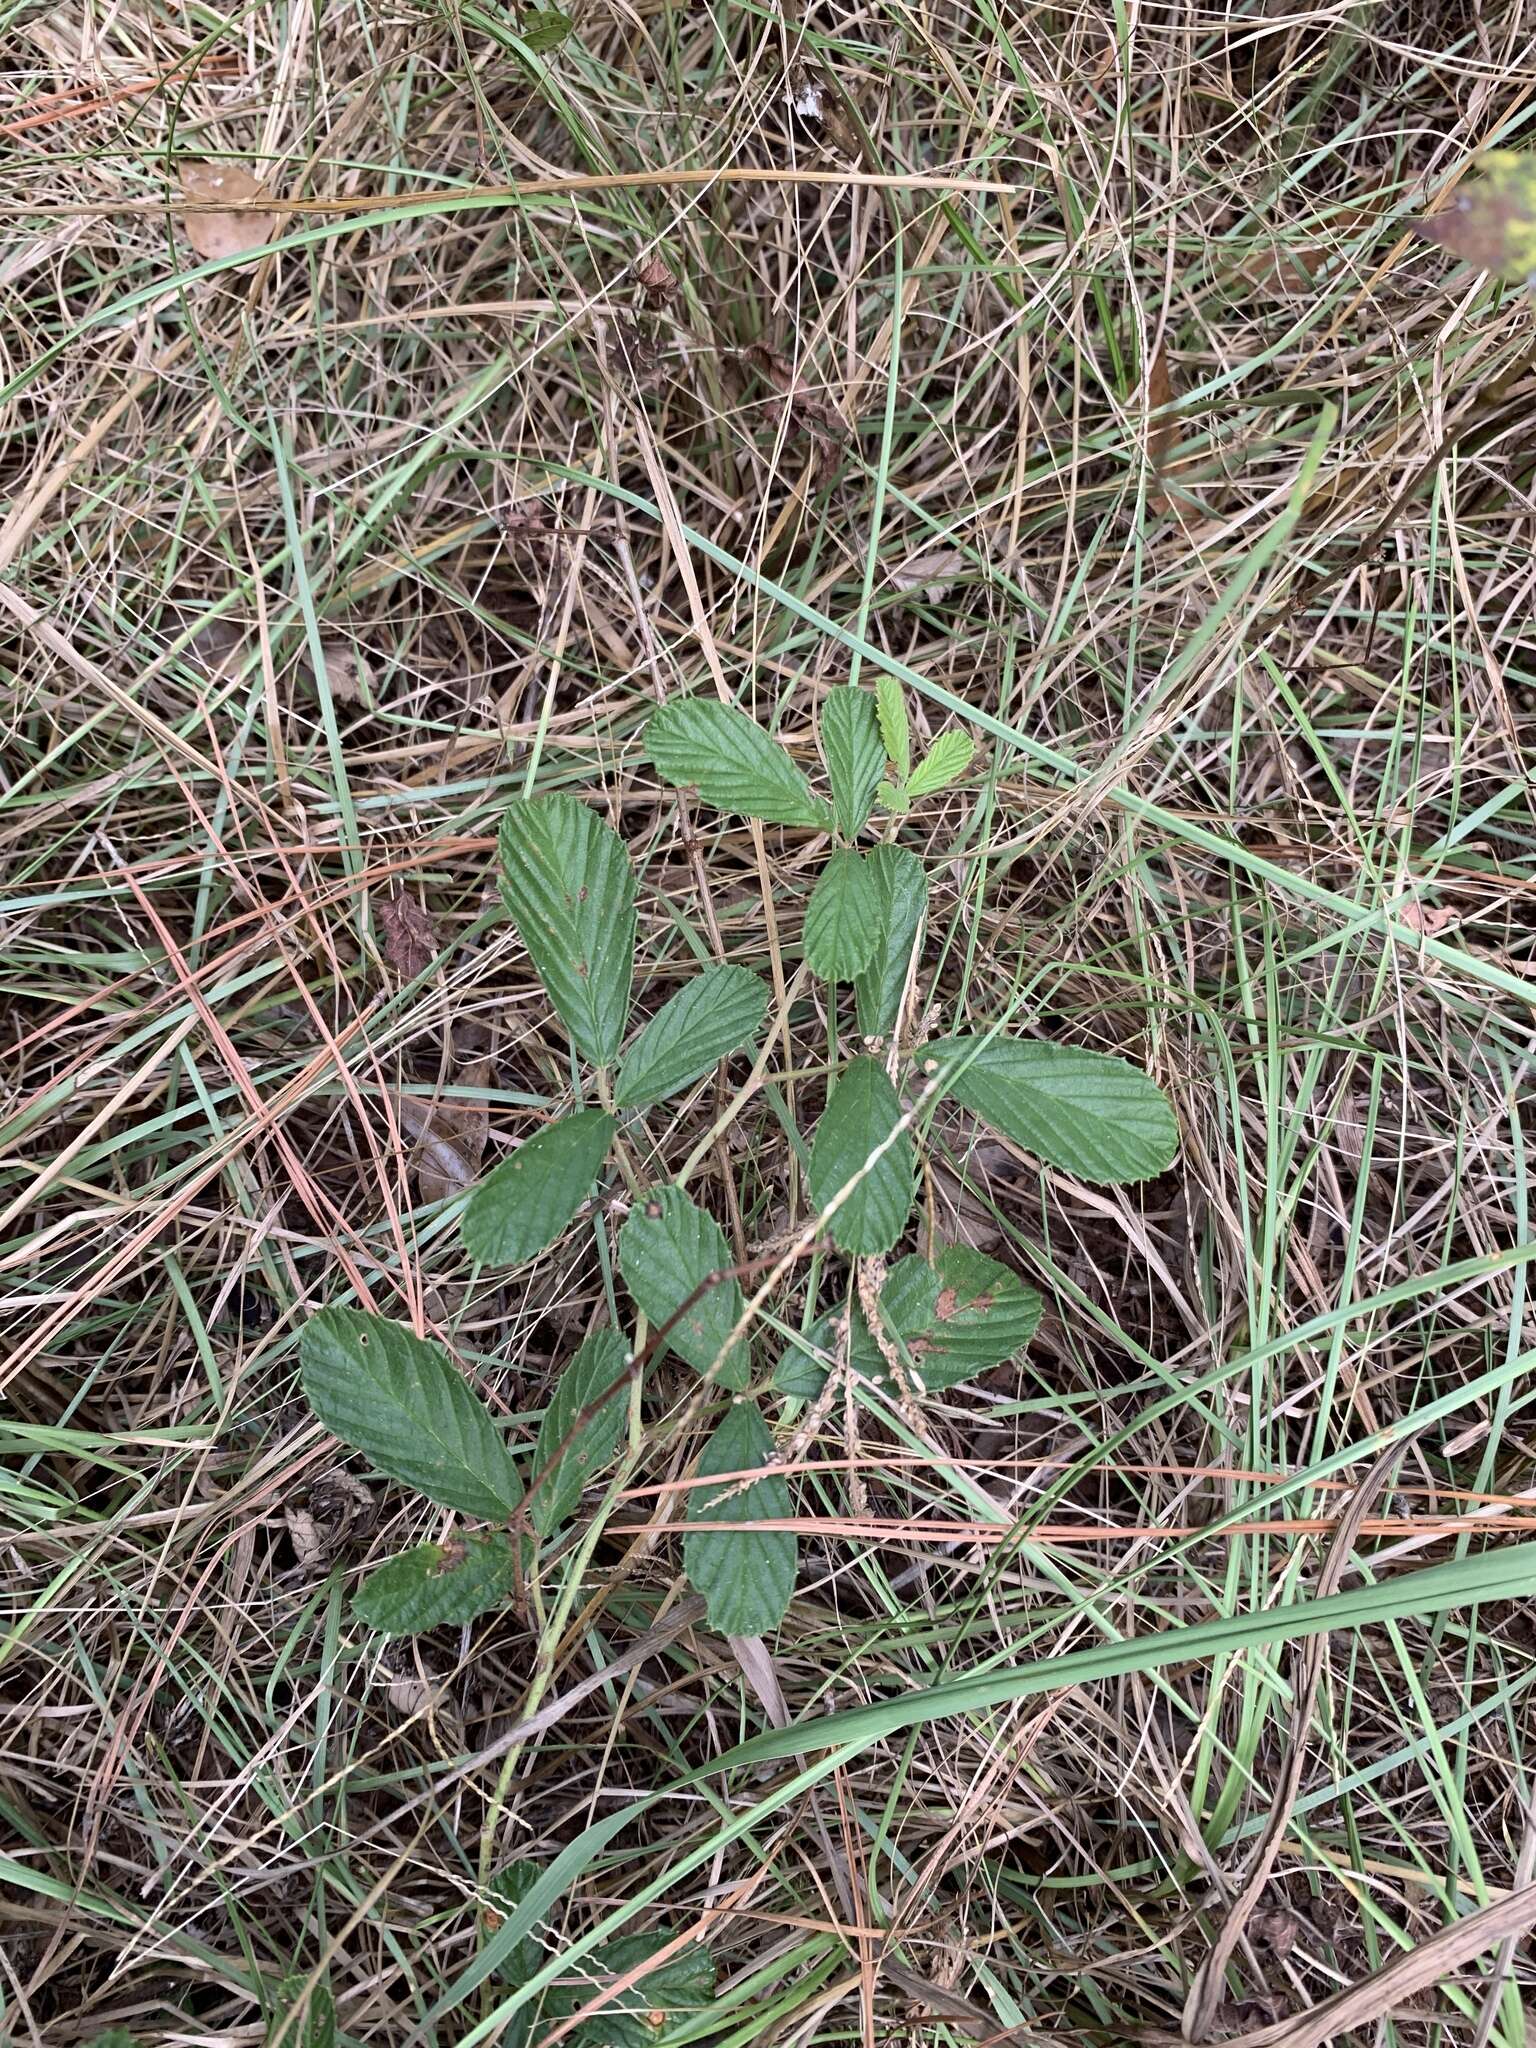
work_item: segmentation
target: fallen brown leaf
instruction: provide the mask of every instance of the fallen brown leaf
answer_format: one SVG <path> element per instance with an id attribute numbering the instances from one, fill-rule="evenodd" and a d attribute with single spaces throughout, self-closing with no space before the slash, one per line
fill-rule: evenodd
<path id="1" fill-rule="evenodd" d="M 234 164 L 186 163 L 179 166 L 179 178 L 185 197 L 200 209 L 227 202 L 242 211 L 188 211 L 181 224 L 195 253 L 207 261 L 251 252 L 273 239 L 279 217 L 275 211 L 250 210 L 252 203 L 269 198 L 265 186 L 244 168 Z"/>
<path id="2" fill-rule="evenodd" d="M 422 973 L 439 951 L 441 944 L 435 921 L 414 897 L 402 892 L 378 902 L 375 913 L 381 935 L 384 957 L 405 980 L 412 980 Z"/>
<path id="3" fill-rule="evenodd" d="M 1433 906 L 1411 900 L 1399 904 L 1396 910 L 1397 920 L 1409 929 L 1427 936 L 1435 936 L 1455 924 L 1457 915 L 1454 909 L 1447 906 Z"/>
<path id="4" fill-rule="evenodd" d="M 910 557 L 905 563 L 891 565 L 886 572 L 891 585 L 903 594 L 921 590 L 936 603 L 947 595 L 955 579 L 965 566 L 965 559 L 957 549 L 939 549 Z"/>
<path id="5" fill-rule="evenodd" d="M 1148 414 L 1147 443 L 1148 460 L 1156 476 L 1162 480 L 1176 452 L 1179 438 L 1179 421 L 1172 410 L 1175 394 L 1165 345 L 1159 342 L 1152 356 L 1146 376 L 1145 401 Z M 1167 494 L 1159 488 L 1154 495 L 1162 502 L 1167 503 Z"/>
<path id="6" fill-rule="evenodd" d="M 760 343 L 748 346 L 745 357 L 784 398 L 786 414 L 791 431 L 810 440 L 815 453 L 817 480 L 824 483 L 835 477 L 850 437 L 847 424 L 833 404 L 812 394 L 798 378 L 792 363 L 783 355 Z"/>
<path id="7" fill-rule="evenodd" d="M 402 1128 L 418 1142 L 413 1162 L 422 1201 L 432 1203 L 463 1191 L 478 1178 L 488 1135 L 488 1108 L 484 1099 L 466 1100 L 458 1097 L 433 1099 L 404 1095 L 397 1098 L 396 1107 Z M 459 1069 L 455 1085 L 466 1090 L 486 1090 L 490 1085 L 494 1061 L 485 1057 Z"/>

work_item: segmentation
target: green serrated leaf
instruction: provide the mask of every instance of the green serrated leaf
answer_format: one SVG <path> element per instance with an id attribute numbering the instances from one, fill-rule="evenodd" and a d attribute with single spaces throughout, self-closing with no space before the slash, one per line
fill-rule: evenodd
<path id="1" fill-rule="evenodd" d="M 822 703 L 820 715 L 821 747 L 832 789 L 834 813 L 839 833 L 852 841 L 868 820 L 874 795 L 884 769 L 884 755 L 874 698 L 869 692 L 852 684 L 830 689 Z"/>
<path id="2" fill-rule="evenodd" d="M 491 1171 L 473 1190 L 460 1221 L 461 1236 L 468 1255 L 478 1262 L 500 1266 L 526 1261 L 556 1241 L 595 1186 L 616 1123 L 612 1116 L 603 1110 L 583 1109 L 559 1118 L 535 1134 Z"/>
<path id="3" fill-rule="evenodd" d="M 895 1029 L 917 939 L 927 910 L 928 886 L 922 862 L 908 849 L 888 844 L 873 848 L 866 857 L 876 884 L 878 906 L 875 922 L 875 943 L 868 962 L 854 979 L 858 1031 L 866 1037 L 887 1037 Z"/>
<path id="4" fill-rule="evenodd" d="M 501 1533 L 452 1538 L 444 1544 L 426 1543 L 396 1557 L 371 1573 L 354 1595 L 353 1610 L 363 1622 L 390 1635 L 407 1635 L 445 1624 L 464 1624 L 504 1603 L 516 1581 L 516 1556 L 512 1540 Z"/>
<path id="5" fill-rule="evenodd" d="M 866 967 L 878 937 L 879 889 L 865 854 L 842 848 L 830 856 L 807 905 L 803 938 L 805 959 L 812 973 L 824 981 L 850 980 Z"/>
<path id="6" fill-rule="evenodd" d="M 546 1537 L 573 1512 L 588 1481 L 608 1463 L 623 1432 L 627 1408 L 627 1387 L 621 1383 L 628 1350 L 622 1335 L 610 1327 L 590 1334 L 565 1368 L 540 1425 L 535 1454 L 535 1474 L 559 1460 L 531 1493 L 530 1516 L 537 1531 Z M 611 1388 L 607 1398 L 567 1444 L 566 1440 L 581 1414 Z"/>
<path id="7" fill-rule="evenodd" d="M 912 1390 L 935 1392 L 950 1388 L 1013 1357 L 1027 1344 L 1037 1328 L 1042 1309 L 1040 1296 L 1007 1267 L 965 1246 L 943 1246 L 933 1265 L 914 1253 L 891 1266 L 878 1303 L 884 1337 L 896 1347 Z M 786 1348 L 773 1375 L 774 1390 L 812 1403 L 819 1397 L 838 1355 L 840 1311 L 821 1316 L 797 1343 Z M 859 1375 L 880 1386 L 891 1382 L 887 1361 L 856 1303 L 850 1309 L 849 1362 Z"/>
<path id="8" fill-rule="evenodd" d="M 569 38 L 575 26 L 573 18 L 558 10 L 548 9 L 536 11 L 523 17 L 517 28 L 517 33 L 524 44 L 533 54 L 545 54 L 559 47 Z"/>
<path id="9" fill-rule="evenodd" d="M 684 1537 L 684 1561 L 688 1579 L 705 1597 L 710 1625 L 725 1635 L 761 1636 L 776 1628 L 786 1612 L 794 1587 L 798 1555 L 797 1539 L 791 1530 L 742 1528 L 691 1531 Z M 697 1468 L 700 1477 L 749 1472 L 767 1465 L 773 1457 L 773 1438 L 756 1407 L 745 1400 L 735 1402 L 704 1448 Z M 736 1479 L 717 1490 L 703 1486 L 688 1492 L 687 1520 L 741 1523 L 787 1519 L 793 1512 L 787 1480 L 776 1473 L 737 1491 Z"/>
<path id="10" fill-rule="evenodd" d="M 652 2048 L 667 2041 L 712 2000 L 715 1984 L 715 1966 L 709 1951 L 691 1942 L 633 1985 L 614 1995 L 594 2018 L 576 2029 L 572 2038 L 584 2048 Z M 556 1984 L 546 1998 L 545 2013 L 548 2018 L 567 2017 L 590 2001 L 605 1984 L 627 1973 L 675 1940 L 675 1930 L 666 1928 L 622 1937 L 602 1945 L 572 1972 L 574 1982 Z"/>
<path id="11" fill-rule="evenodd" d="M 974 751 L 974 739 L 965 731 L 953 730 L 939 735 L 923 759 L 913 770 L 907 782 L 907 795 L 914 799 L 940 791 L 960 778 L 969 767 Z"/>
<path id="12" fill-rule="evenodd" d="M 1034 1334 L 1043 1311 L 1040 1296 L 1007 1267 L 964 1245 L 942 1247 L 933 1266 L 914 1254 L 892 1266 L 878 1304 L 886 1335 L 897 1343 L 917 1391 L 938 1391 L 953 1387 L 1006 1361 L 1024 1348 Z M 852 1356 L 856 1368 L 878 1383 L 890 1377 L 885 1361 L 861 1316 L 855 1320 Z"/>
<path id="13" fill-rule="evenodd" d="M 902 686 L 894 677 L 882 676 L 876 682 L 877 715 L 880 733 L 885 752 L 895 771 L 895 781 L 905 783 L 911 771 L 910 729 Z"/>
<path id="14" fill-rule="evenodd" d="M 335 1437 L 365 1455 L 382 1474 L 415 1488 L 434 1502 L 486 1520 L 505 1520 L 514 1513 L 523 1493 L 517 1470 L 491 1418 L 441 1349 L 388 1320 L 345 1307 L 330 1307 L 311 1318 L 300 1335 L 302 1390 L 321 1422 Z"/>
<path id="15" fill-rule="evenodd" d="M 677 1093 L 711 1070 L 718 1061 L 755 1039 L 767 1009 L 768 988 L 758 975 L 739 965 L 710 966 L 690 979 L 643 1028 L 620 1066 L 615 1096 L 618 1108 L 644 1107 Z"/>
<path id="16" fill-rule="evenodd" d="M 744 712 L 715 700 L 695 698 L 669 702 L 652 715 L 645 738 L 647 756 L 662 778 L 675 787 L 696 787 L 702 799 L 716 808 L 780 824 L 826 828 L 832 822 L 829 807 L 812 793 L 808 780 L 784 748 L 766 734 Z"/>
<path id="17" fill-rule="evenodd" d="M 630 1293 L 653 1327 L 663 1326 L 710 1275 L 728 1271 L 733 1262 L 720 1226 L 676 1187 L 656 1188 L 638 1202 L 618 1236 L 618 1265 Z M 671 1329 L 666 1340 L 671 1349 L 701 1373 L 710 1374 L 744 1308 L 740 1286 L 733 1275 L 706 1289 Z M 750 1350 L 744 1339 L 736 1340 L 712 1375 L 717 1384 L 737 1392 L 747 1385 L 750 1372 Z"/>
<path id="18" fill-rule="evenodd" d="M 1526 283 L 1536 274 L 1536 155 L 1495 149 L 1479 157 L 1474 174 L 1462 181 L 1450 208 L 1415 224 L 1419 234 L 1456 258 L 1513 282 Z"/>
<path id="19" fill-rule="evenodd" d="M 901 1233 L 911 1209 L 914 1190 L 915 1153 L 910 1134 L 904 1131 L 892 1138 L 902 1114 L 900 1101 L 880 1062 L 867 1056 L 852 1060 L 831 1092 L 816 1133 L 811 1156 L 809 1186 L 818 1210 L 824 1212 L 845 1187 L 852 1187 L 826 1225 L 836 1245 L 850 1255 L 878 1254 L 889 1250 Z"/>
<path id="20" fill-rule="evenodd" d="M 1169 1102 L 1149 1075 L 1122 1058 L 1035 1041 L 998 1037 L 991 1039 L 954 1037 L 930 1045 L 924 1063 L 935 1062 L 944 1092 L 1040 1159 L 1095 1183 L 1140 1181 L 1168 1168 L 1178 1149 L 1178 1128 Z"/>
<path id="21" fill-rule="evenodd" d="M 905 815 L 910 809 L 910 804 L 904 787 L 899 789 L 887 781 L 882 780 L 877 787 L 876 796 L 879 803 L 887 811 L 897 816 Z"/>
<path id="22" fill-rule="evenodd" d="M 498 841 L 503 896 L 534 967 L 576 1049 L 596 1066 L 609 1065 L 620 1048 L 628 1012 L 636 939 L 636 877 L 618 835 L 593 810 L 572 796 L 558 794 L 514 801 L 503 815 Z"/>

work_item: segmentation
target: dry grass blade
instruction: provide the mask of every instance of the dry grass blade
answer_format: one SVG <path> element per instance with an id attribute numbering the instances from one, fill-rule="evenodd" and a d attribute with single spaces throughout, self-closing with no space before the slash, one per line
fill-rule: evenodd
<path id="1" fill-rule="evenodd" d="M 1536 1888 L 1534 1884 L 1473 1912 L 1415 1943 L 1371 1976 L 1296 2018 L 1224 2038 L 1221 2048 L 1323 2048 L 1325 2044 L 1382 2022 L 1410 2001 L 1448 1979 L 1490 1946 L 1526 1934 L 1536 1922 Z"/>
<path id="2" fill-rule="evenodd" d="M 1197 2043 L 1207 2039 L 1225 1991 L 1225 1973 L 1275 1867 L 1304 1777 L 1314 1714 L 1328 1647 L 1328 1637 L 1319 1635 L 1298 1645 L 1292 1679 L 1292 1722 L 1286 1757 L 1274 1793 L 1271 1812 L 1238 1895 L 1229 1908 L 1211 1950 L 1197 1970 L 1185 2008 L 1182 2033 L 1187 2041 Z M 1374 1503 L 1410 1446 L 1397 1442 L 1382 1452 L 1363 1476 L 1327 1544 L 1316 1587 L 1319 1598 L 1337 1591 L 1353 1560 L 1355 1547 Z"/>
<path id="3" fill-rule="evenodd" d="M 745 2048 L 988 2038 L 1110 2047 L 1162 2027 L 1268 2038 L 1512 2039 L 1536 1986 L 1525 1903 L 1531 1861 L 1536 1632 L 1518 1600 L 1337 1631 L 1320 1663 L 1230 1651 L 884 1735 L 804 1790 L 820 1717 L 1192 1622 L 1230 1628 L 1357 1561 L 1374 1578 L 1528 1534 L 1536 1509 L 1524 1409 L 1532 1368 L 1536 656 L 1530 293 L 1462 260 L 1504 255 L 1475 206 L 1488 138 L 1520 148 L 1536 98 L 1536 52 L 1519 6 L 1205 9 L 592 9 L 248 7 L 237 17 L 65 0 L 8 16 L 0 391 L 0 1309 L 1 2038 L 303 2042 L 300 1981 L 356 2048 L 491 2041 L 490 1880 L 515 1858 L 556 1874 L 539 1956 L 705 1927 L 720 1968 L 707 2028 Z M 493 846 L 512 798 L 572 795 L 614 824 L 640 877 L 636 1033 L 705 961 L 742 966 L 772 991 L 760 1050 L 621 1120 L 602 1181 L 534 1260 L 475 1264 L 457 1222 L 487 1161 L 619 1084 L 573 1058 L 500 903 Z M 388 1638 L 352 1606 L 369 1574 L 460 1524 L 321 1442 L 300 1396 L 299 1333 L 327 1303 L 355 1302 L 443 1340 L 481 1395 L 538 1505 L 538 1438 L 567 1364 L 596 1329 L 625 1337 L 624 1432 L 500 1605 L 469 1622 Z M 800 958 L 826 834 L 719 814 L 652 773 L 643 728 L 657 704 L 716 698 L 781 738 L 824 796 L 819 709 L 854 676 L 900 682 L 918 762 L 949 728 L 985 740 L 962 778 L 860 829 L 907 852 L 929 898 L 883 1047 Z M 792 1500 L 800 1569 L 778 1634 L 728 1646 L 687 1591 L 680 1528 L 726 1397 L 638 1328 L 615 1247 L 638 1198 L 671 1181 L 716 1222 L 749 1296 L 740 1332 Z M 859 1278 L 818 1232 L 805 1177 L 832 1078 L 874 1052 L 899 1090 L 923 1164 L 902 1258 L 968 1243 L 1044 1298 L 1028 1347 L 958 1387 L 894 1386 L 839 1323 Z M 907 1055 L 933 1036 L 996 1026 L 1134 1059 L 1173 1096 L 1184 1144 L 1168 1171 L 1129 1187 L 1080 1186 L 916 1087 Z M 1409 1439 L 1407 1481 L 1367 1506 L 1378 1445 Z M 725 1750 L 772 1728 L 775 1759 L 720 1771 Z M 611 1817 L 596 1861 L 559 1860 Z"/>

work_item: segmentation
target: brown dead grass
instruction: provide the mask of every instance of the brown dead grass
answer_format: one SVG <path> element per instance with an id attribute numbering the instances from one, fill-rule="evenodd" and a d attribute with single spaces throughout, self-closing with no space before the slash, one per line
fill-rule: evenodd
<path id="1" fill-rule="evenodd" d="M 1148 1061 L 1180 1107 L 1182 1160 L 1144 1190 L 1081 1188 L 941 1120 L 926 1194 L 935 1226 L 1016 1262 L 1051 1303 L 1027 1359 L 920 1417 L 863 1416 L 857 1450 L 869 1512 L 849 1513 L 838 1416 L 808 1487 L 800 1588 L 771 1667 L 791 1715 L 1278 1598 L 1372 1431 L 1436 1409 L 1369 1541 L 1382 1570 L 1532 1512 L 1524 1385 L 1533 715 L 1532 313 L 1403 232 L 1476 146 L 1521 140 L 1536 73 L 1520 9 L 1153 10 L 1118 47 L 1103 10 L 718 12 L 599 11 L 535 70 L 474 9 L 165 15 L 134 0 L 110 13 L 23 11 L 10 23 L 0 480 L 0 654 L 7 674 L 4 991 L 13 1027 L 4 1161 L 7 1444 L 0 1990 L 16 2042 L 262 2040 L 289 1974 L 324 1972 L 349 2041 L 459 2041 L 482 2007 L 423 2018 L 475 1952 L 480 1851 L 548 1859 L 589 1820 L 713 1757 L 774 1710 L 684 1599 L 673 1519 L 696 1439 L 664 1428 L 685 1387 L 657 1382 L 655 1467 L 593 1559 L 586 1604 L 556 1647 L 559 1715 L 493 1790 L 537 1650 L 536 1614 L 384 1647 L 346 1613 L 358 1572 L 437 1526 L 416 1502 L 344 1465 L 292 1395 L 296 1330 L 343 1288 L 448 1339 L 521 1440 L 605 1292 L 590 1227 L 521 1274 L 473 1276 L 412 1147 L 468 1129 L 494 1162 L 569 1083 L 561 1039 L 490 889 L 496 813 L 529 779 L 603 802 L 641 863 L 650 1002 L 690 963 L 677 923 L 770 974 L 796 1112 L 819 1106 L 829 1023 L 795 975 L 809 838 L 688 815 L 642 765 L 636 737 L 657 697 L 724 685 L 813 763 L 814 703 L 851 657 L 761 587 L 769 579 L 838 628 L 858 620 L 878 500 L 868 642 L 1021 736 L 907 830 L 930 864 L 938 994 Z M 710 1912 L 731 2023 L 784 2043 L 1000 2038 L 1111 2044 L 1172 2027 L 1281 1778 L 1289 1733 L 1275 1672 L 1247 1662 L 1070 1693 L 880 1746 L 676 1888 L 668 1925 Z M 1531 1874 L 1529 1621 L 1497 1612 L 1335 1644 L 1290 1829 L 1218 2025 L 1236 2033 L 1310 2005 Z M 782 1125 L 759 1096 L 711 1147 L 700 1181 L 742 1256 L 804 1226 L 806 1197 Z M 201 275 L 184 202 L 189 163 L 238 166 L 281 209 L 278 246 Z M 697 1799 L 653 1812 L 615 1870 L 589 1872 L 562 1911 L 582 1931 L 721 1824 Z M 1484 1977 L 1462 1974 L 1396 2027 L 1401 2042 L 1523 2038 Z M 710 1127 L 710 1095 L 651 1125 L 644 1173 L 672 1172 Z M 677 1634 L 634 1671 L 624 1653 L 678 1611 Z"/>

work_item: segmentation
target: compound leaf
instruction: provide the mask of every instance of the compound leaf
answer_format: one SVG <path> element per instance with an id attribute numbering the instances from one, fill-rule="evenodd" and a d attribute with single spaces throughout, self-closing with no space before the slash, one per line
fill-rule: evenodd
<path id="1" fill-rule="evenodd" d="M 517 1565 L 514 1543 L 506 1535 L 497 1533 L 451 1538 L 443 1544 L 425 1543 L 395 1558 L 372 1572 L 354 1595 L 353 1611 L 366 1623 L 390 1635 L 414 1634 L 444 1624 L 463 1624 L 502 1604 L 515 1585 Z"/>
<path id="2" fill-rule="evenodd" d="M 877 716 L 881 738 L 887 756 L 894 770 L 896 783 L 904 784 L 910 772 L 910 729 L 902 686 L 894 677 L 881 676 L 876 683 Z"/>
<path id="3" fill-rule="evenodd" d="M 832 852 L 806 906 L 803 940 L 805 959 L 812 973 L 823 981 L 850 980 L 866 966 L 875 949 L 880 902 L 878 886 L 866 856 L 858 851 L 843 849 Z"/>
<path id="4" fill-rule="evenodd" d="M 923 759 L 913 770 L 907 784 L 907 795 L 913 799 L 938 792 L 959 779 L 969 766 L 974 752 L 974 741 L 969 733 L 953 730 L 939 735 Z"/>
<path id="5" fill-rule="evenodd" d="M 876 884 L 878 906 L 874 922 L 875 940 L 869 959 L 854 979 L 858 1028 L 865 1037 L 887 1037 L 896 1027 L 917 937 L 928 905 L 928 885 L 922 863 L 910 850 L 887 843 L 872 849 L 865 857 Z"/>
<path id="6" fill-rule="evenodd" d="M 868 820 L 876 788 L 886 765 L 874 697 L 854 684 L 832 688 L 823 700 L 820 715 L 820 742 L 831 786 L 837 830 L 847 839 L 853 840 Z"/>
<path id="7" fill-rule="evenodd" d="M 589 1479 L 606 1465 L 623 1433 L 628 1393 L 623 1380 L 628 1348 L 621 1334 L 609 1327 L 589 1335 L 566 1366 L 541 1423 L 535 1451 L 535 1473 L 546 1475 L 530 1489 L 530 1516 L 539 1534 L 548 1535 L 573 1512 Z M 608 1398 L 571 1434 L 580 1416 L 606 1393 Z"/>
<path id="8" fill-rule="evenodd" d="M 829 1096 L 812 1148 L 809 1179 L 813 1200 L 823 1213 L 846 1186 L 852 1188 L 826 1223 L 834 1242 L 846 1253 L 857 1255 L 884 1253 L 895 1243 L 910 1213 L 914 1189 L 915 1153 L 909 1133 L 902 1131 L 893 1137 L 902 1114 L 900 1101 L 880 1062 L 867 1056 L 851 1061 Z"/>
<path id="9" fill-rule="evenodd" d="M 662 779 L 677 787 L 696 787 L 702 799 L 716 808 L 779 824 L 826 828 L 832 821 L 828 805 L 812 793 L 808 779 L 786 751 L 741 710 L 713 699 L 693 698 L 669 702 L 652 715 L 646 730 L 646 752 Z"/>

